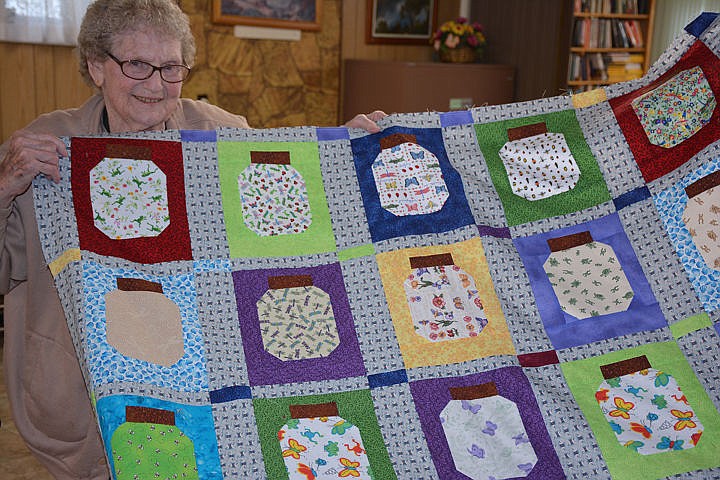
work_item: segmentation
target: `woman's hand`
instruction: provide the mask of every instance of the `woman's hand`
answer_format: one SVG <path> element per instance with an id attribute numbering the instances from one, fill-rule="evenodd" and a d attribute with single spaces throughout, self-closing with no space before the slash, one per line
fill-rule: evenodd
<path id="1" fill-rule="evenodd" d="M 361 128 L 371 133 L 377 133 L 382 129 L 375 123 L 388 115 L 385 112 L 378 110 L 368 114 L 359 114 L 345 124 L 344 126 L 351 128 Z"/>
<path id="2" fill-rule="evenodd" d="M 66 147 L 60 139 L 52 135 L 32 133 L 26 130 L 17 130 L 9 139 L 7 153 L 0 163 L 0 208 L 8 208 L 15 197 L 25 192 L 37 175 L 42 174 L 56 182 L 60 182 L 59 163 L 59 157 L 68 155 Z"/>

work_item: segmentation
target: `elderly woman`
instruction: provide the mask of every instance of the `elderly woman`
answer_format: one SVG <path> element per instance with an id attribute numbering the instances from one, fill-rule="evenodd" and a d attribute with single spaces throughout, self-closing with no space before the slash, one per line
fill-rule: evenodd
<path id="1" fill-rule="evenodd" d="M 59 136 L 171 129 L 213 129 L 219 126 L 249 128 L 246 119 L 205 103 L 180 98 L 182 85 L 194 62 L 195 46 L 188 19 L 173 0 L 99 0 L 88 7 L 78 38 L 81 74 L 99 92 L 79 108 L 42 115 L 23 130 L 14 133 L 6 144 L 0 146 L 0 293 L 5 294 L 5 328 L 4 361 L 7 386 L 14 419 L 18 429 L 32 451 L 57 479 L 109 479 L 104 451 L 53 279 L 45 263 L 38 237 L 30 185 L 35 176 L 40 174 L 59 181 L 58 157 L 69 154 Z M 379 127 L 373 122 L 385 116 L 381 111 L 368 115 L 359 115 L 346 125 L 374 131 Z"/>

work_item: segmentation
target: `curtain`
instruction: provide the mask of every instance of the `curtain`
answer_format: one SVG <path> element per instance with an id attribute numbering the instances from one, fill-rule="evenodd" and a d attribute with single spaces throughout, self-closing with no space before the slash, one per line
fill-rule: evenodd
<path id="1" fill-rule="evenodd" d="M 656 9 L 653 38 L 652 40 L 651 63 L 654 63 L 678 35 L 682 32 L 684 27 L 703 12 L 720 12 L 720 0 L 656 0 Z"/>
<path id="2" fill-rule="evenodd" d="M 75 45 L 80 24 L 85 11 L 91 0 L 0 0 L 0 41 L 65 45 Z"/>

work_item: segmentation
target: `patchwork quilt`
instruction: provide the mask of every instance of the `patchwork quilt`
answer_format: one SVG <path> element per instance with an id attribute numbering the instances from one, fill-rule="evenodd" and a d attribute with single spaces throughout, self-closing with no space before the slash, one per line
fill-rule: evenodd
<path id="1" fill-rule="evenodd" d="M 115 478 L 258 479 L 597 479 L 720 478 L 720 107 L 720 18 L 707 12 L 691 22 L 644 78 L 585 93 L 461 111 L 396 114 L 382 120 L 379 134 L 343 128 L 228 129 L 67 138 L 71 158 L 62 159 L 62 184 L 37 179 L 34 187 L 40 237 L 64 307 Z"/>

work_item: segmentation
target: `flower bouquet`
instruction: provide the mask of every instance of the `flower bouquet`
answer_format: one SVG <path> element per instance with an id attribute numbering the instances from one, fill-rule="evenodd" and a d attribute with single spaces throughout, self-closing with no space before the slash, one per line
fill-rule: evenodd
<path id="1" fill-rule="evenodd" d="M 444 62 L 470 63 L 481 59 L 487 42 L 482 25 L 476 22 L 470 23 L 466 18 L 460 17 L 455 20 L 451 20 L 443 23 L 437 31 L 431 38 L 434 50 L 438 52 L 440 60 Z"/>

